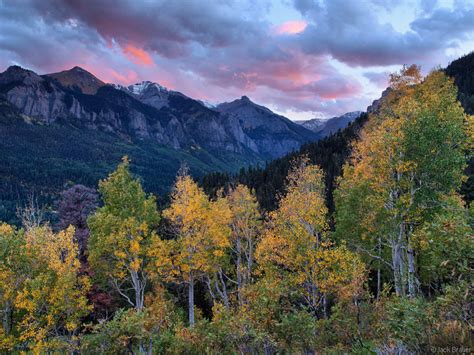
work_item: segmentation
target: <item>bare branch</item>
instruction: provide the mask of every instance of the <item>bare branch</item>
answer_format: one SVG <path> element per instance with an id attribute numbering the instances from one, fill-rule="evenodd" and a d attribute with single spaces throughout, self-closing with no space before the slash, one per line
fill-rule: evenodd
<path id="1" fill-rule="evenodd" d="M 392 270 L 393 270 L 393 266 L 391 264 L 381 257 L 377 255 L 372 254 L 372 253 L 364 248 L 361 247 L 353 244 L 350 245 L 356 248 L 356 250 L 357 250 L 362 252 L 375 259 L 380 261 L 390 268 Z"/>
<path id="2" fill-rule="evenodd" d="M 115 287 L 119 294 L 125 298 L 129 304 L 135 307 L 135 305 L 125 293 L 121 290 L 119 285 L 118 284 L 116 279 L 114 278 L 112 278 L 112 281 Z"/>

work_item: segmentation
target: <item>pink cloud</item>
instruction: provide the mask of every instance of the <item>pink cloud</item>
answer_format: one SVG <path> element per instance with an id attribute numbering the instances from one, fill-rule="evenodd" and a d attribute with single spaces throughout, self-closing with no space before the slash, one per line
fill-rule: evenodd
<path id="1" fill-rule="evenodd" d="M 87 7 L 81 8 L 72 12 L 82 26 L 80 32 L 70 30 L 68 26 L 59 21 L 51 31 L 54 42 L 45 41 L 45 46 L 53 53 L 60 51 L 63 55 L 44 55 L 35 65 L 39 68 L 49 67 L 56 72 L 64 61 L 68 62 L 67 69 L 79 64 L 105 82 L 113 82 L 127 85 L 143 80 L 151 80 L 195 98 L 216 102 L 226 101 L 247 94 L 262 104 L 272 103 L 276 106 L 296 110 L 324 110 L 323 102 L 328 101 L 337 108 L 336 103 L 360 92 L 360 87 L 355 79 L 338 72 L 331 64 L 331 56 L 304 52 L 294 42 L 299 36 L 295 34 L 308 32 L 307 23 L 299 20 L 285 22 L 276 27 L 268 27 L 268 23 L 249 24 L 245 21 L 242 25 L 246 30 L 246 37 L 242 39 L 240 22 L 235 25 L 233 16 L 223 18 L 221 28 L 236 27 L 235 31 L 213 32 L 217 26 L 211 22 L 193 21 L 197 16 L 182 17 L 181 11 L 169 17 L 182 26 L 143 20 L 143 16 L 130 16 L 136 8 L 142 11 L 142 7 L 122 9 L 110 8 L 112 21 L 104 18 Z M 187 54 L 172 58 L 168 55 L 183 47 Z M 21 58 L 39 58 L 27 52 L 22 54 Z M 58 27 L 66 33 L 58 37 Z M 215 16 L 220 17 L 222 12 L 216 11 Z M 36 31 L 31 36 L 36 39 Z M 17 39 L 11 43 L 20 43 Z M 100 0 L 93 4 L 101 4 Z"/>
<path id="2" fill-rule="evenodd" d="M 280 25 L 275 28 L 275 33 L 279 35 L 290 34 L 297 34 L 302 32 L 306 29 L 307 25 L 307 22 L 302 20 L 295 20 L 293 21 L 287 21 Z"/>
<path id="3" fill-rule="evenodd" d="M 128 44 L 122 48 L 122 50 L 126 57 L 133 62 L 138 65 L 145 65 L 145 66 L 153 64 L 153 61 L 151 57 L 146 51 L 131 44 Z"/>
<path id="4" fill-rule="evenodd" d="M 122 74 L 118 72 L 113 69 L 108 69 L 108 73 L 104 73 L 107 78 L 111 78 L 110 79 L 106 81 L 114 82 L 118 82 L 122 84 L 127 85 L 132 84 L 138 81 L 138 77 L 137 73 L 131 70 L 124 74 Z"/>

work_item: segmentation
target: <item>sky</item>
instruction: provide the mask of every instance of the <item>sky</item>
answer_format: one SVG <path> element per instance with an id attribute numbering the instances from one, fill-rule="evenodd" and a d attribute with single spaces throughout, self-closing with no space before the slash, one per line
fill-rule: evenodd
<path id="1" fill-rule="evenodd" d="M 474 50 L 474 0 L 238 0 L 234 1 L 206 0 L 0 0 L 0 72 L 12 65 L 19 65 L 41 74 L 60 71 L 79 65 L 104 81 L 126 85 L 148 79 L 194 98 L 214 103 L 230 101 L 245 95 L 252 100 L 292 119 L 309 119 L 315 117 L 330 117 L 356 110 L 364 110 L 386 87 L 389 73 L 398 71 L 403 64 L 419 64 L 426 73 Z"/>

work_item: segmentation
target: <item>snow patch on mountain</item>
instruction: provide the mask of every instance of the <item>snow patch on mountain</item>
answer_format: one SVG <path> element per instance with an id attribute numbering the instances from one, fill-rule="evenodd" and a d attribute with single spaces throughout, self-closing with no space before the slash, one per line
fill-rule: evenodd
<path id="1" fill-rule="evenodd" d="M 160 92 L 169 92 L 169 90 L 165 87 L 164 87 L 157 83 L 149 81 L 141 81 L 143 82 L 136 83 L 128 86 L 124 86 L 119 84 L 111 84 L 114 88 L 136 95 L 141 95 L 147 91 L 154 90 Z"/>
<path id="2" fill-rule="evenodd" d="M 196 100 L 200 103 L 206 107 L 210 109 L 216 110 L 215 109 L 217 108 L 218 104 L 212 103 L 206 100 Z"/>
<path id="3" fill-rule="evenodd" d="M 295 121 L 295 122 L 312 131 L 318 133 L 322 136 L 327 136 L 336 132 L 340 129 L 344 128 L 350 123 L 360 116 L 363 113 L 360 111 L 352 111 L 339 116 L 326 119 L 317 118 L 304 121 Z"/>

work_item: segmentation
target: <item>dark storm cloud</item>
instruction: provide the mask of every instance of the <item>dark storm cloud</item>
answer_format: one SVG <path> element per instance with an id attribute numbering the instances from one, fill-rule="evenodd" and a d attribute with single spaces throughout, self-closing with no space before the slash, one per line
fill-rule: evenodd
<path id="1" fill-rule="evenodd" d="M 8 58 L 10 62 L 23 62 L 34 69 L 49 70 L 57 69 L 58 64 L 64 62 L 65 58 L 73 59 L 81 56 L 88 51 L 98 51 L 98 45 L 102 40 L 94 30 L 89 27 L 70 23 L 62 24 L 52 24 L 45 21 L 29 8 L 25 6 L 26 2 L 18 2 L 14 5 L 7 6 L 0 1 L 0 53 L 3 60 Z"/>
<path id="2" fill-rule="evenodd" d="M 286 32 L 282 29 L 293 27 L 270 22 L 268 11 L 273 2 L 234 1 L 188 0 L 177 1 L 97 0 L 93 1 L 65 0 L 0 0 L 0 68 L 16 63 L 44 73 L 81 65 L 104 80 L 125 83 L 150 79 L 199 98 L 219 101 L 246 94 L 284 109 L 324 112 L 328 114 L 341 113 L 347 108 L 356 109 L 366 98 L 353 70 L 339 71 L 333 57 L 353 68 L 417 62 L 423 64 L 429 59 L 437 61 L 445 56 L 444 51 L 472 33 L 473 6 L 456 5 L 452 10 L 438 8 L 436 0 L 420 0 L 420 16 L 410 24 L 410 30 L 402 34 L 389 24 L 381 24 L 376 12 L 397 5 L 397 0 L 389 3 L 382 1 L 323 1 L 295 0 L 294 5 L 305 20 L 294 18 L 302 30 Z M 377 86 L 381 85 L 375 74 L 365 74 L 367 78 Z"/>
<path id="3" fill-rule="evenodd" d="M 126 50 L 129 45 L 136 51 L 143 49 L 164 57 L 176 60 L 175 68 L 184 71 L 191 71 L 210 84 L 220 87 L 232 87 L 243 93 L 254 92 L 262 88 L 270 88 L 281 97 L 287 96 L 286 101 L 294 102 L 289 107 L 296 109 L 320 106 L 303 104 L 303 100 L 311 98 L 313 102 L 339 96 L 348 96 L 360 92 L 360 85 L 353 79 L 342 76 L 328 64 L 325 57 L 307 56 L 283 42 L 270 33 L 270 25 L 261 20 L 261 8 L 252 9 L 251 17 L 242 17 L 238 10 L 242 3 L 219 3 L 212 1 L 167 1 L 138 3 L 134 1 L 99 1 L 89 2 L 69 0 L 45 0 L 39 1 L 23 2 L 23 9 L 13 16 L 28 13 L 39 16 L 36 26 L 42 30 L 49 30 L 45 23 L 50 23 L 50 34 L 44 33 L 38 40 L 49 42 L 49 51 L 56 52 L 55 38 L 62 39 L 66 33 L 83 33 L 84 38 L 79 38 L 78 42 L 85 43 L 95 35 L 103 39 L 103 43 L 116 42 Z M 11 42 L 18 43 L 18 48 L 11 49 L 22 56 L 31 57 L 33 53 L 22 50 L 23 43 L 34 41 L 38 31 L 28 32 L 11 36 Z M 33 64 L 40 67 L 46 64 L 33 59 Z M 51 61 L 51 57 L 41 59 Z M 48 49 L 47 42 L 42 44 Z"/>
<path id="4" fill-rule="evenodd" d="M 237 4 L 211 1 L 176 1 L 170 0 L 145 2 L 118 0 L 97 0 L 93 1 L 69 0 L 45 0 L 31 2 L 42 16 L 52 21 L 66 21 L 71 18 L 76 19 L 93 28 L 107 40 L 115 40 L 122 44 L 130 43 L 154 50 L 164 56 L 175 57 L 188 54 L 186 45 L 192 42 L 208 47 L 226 47 L 230 45 L 242 43 L 242 40 L 260 36 L 260 25 L 257 18 L 250 20 L 237 16 L 240 10 Z"/>
<path id="5" fill-rule="evenodd" d="M 380 6 L 379 2 L 335 0 L 321 2 L 302 0 L 295 0 L 295 7 L 310 20 L 310 24 L 299 38 L 300 44 L 304 51 L 310 54 L 327 54 L 350 65 L 366 66 L 400 64 L 423 60 L 447 48 L 456 46 L 455 40 L 463 39 L 474 32 L 474 5 L 466 6 L 458 6 L 451 10 L 445 9 L 439 9 L 421 18 L 417 19 L 410 24 L 411 30 L 403 33 L 397 32 L 391 24 L 381 24 L 375 15 L 374 6 Z M 431 10 L 437 3 L 423 1 L 425 10 Z"/>

